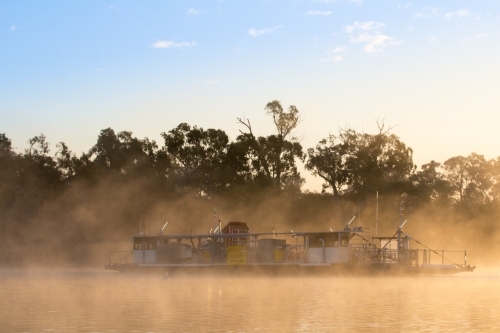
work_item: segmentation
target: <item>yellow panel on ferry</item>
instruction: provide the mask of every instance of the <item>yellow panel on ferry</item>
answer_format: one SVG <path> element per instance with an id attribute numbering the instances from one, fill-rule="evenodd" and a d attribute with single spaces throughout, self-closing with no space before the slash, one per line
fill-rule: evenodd
<path id="1" fill-rule="evenodd" d="M 247 246 L 228 246 L 227 249 L 227 264 L 230 265 L 246 265 L 247 263 Z"/>

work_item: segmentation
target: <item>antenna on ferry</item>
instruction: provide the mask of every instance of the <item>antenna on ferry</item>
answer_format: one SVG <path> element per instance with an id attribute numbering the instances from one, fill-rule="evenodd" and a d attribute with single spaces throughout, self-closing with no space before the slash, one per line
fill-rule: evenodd
<path id="1" fill-rule="evenodd" d="M 351 220 L 347 223 L 347 226 L 349 226 L 355 218 L 357 216 L 353 216 Z"/>
<path id="2" fill-rule="evenodd" d="M 403 203 L 402 200 L 399 204 L 399 221 L 400 221 L 399 225 L 397 232 L 397 236 L 398 236 L 397 240 L 398 254 L 398 258 L 399 258 L 402 245 L 401 240 L 401 235 L 402 231 L 401 230 L 402 226 L 406 223 L 406 221 L 402 223 L 403 211 Z"/>
<path id="3" fill-rule="evenodd" d="M 393 224 L 397 227 L 395 228 L 399 228 L 398 229 L 403 227 L 403 225 L 409 220 L 405 220 L 401 226 L 399 227 L 397 223 L 392 220 Z"/>
<path id="4" fill-rule="evenodd" d="M 217 212 L 215 207 L 213 211 L 214 219 L 213 221 L 214 225 L 216 225 L 217 221 Z"/>
<path id="5" fill-rule="evenodd" d="M 167 221 L 162 228 L 159 233 L 160 236 L 167 225 L 169 223 L 167 222 L 169 221 Z"/>
<path id="6" fill-rule="evenodd" d="M 356 216 L 354 215 L 349 222 L 345 225 L 344 230 L 349 229 L 348 226 L 349 228 L 349 226 L 355 218 Z"/>

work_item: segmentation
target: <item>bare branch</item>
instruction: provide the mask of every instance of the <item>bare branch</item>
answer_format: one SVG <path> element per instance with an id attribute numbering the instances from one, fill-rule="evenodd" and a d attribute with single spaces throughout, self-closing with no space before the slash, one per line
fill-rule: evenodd
<path id="1" fill-rule="evenodd" d="M 237 117 L 238 122 L 248 128 L 250 134 L 253 136 L 253 134 L 251 126 L 250 120 L 246 118 L 243 115 L 243 118 L 241 118 Z M 246 133 L 245 133 L 241 130 L 239 130 L 241 134 L 248 134 Z"/>
<path id="2" fill-rule="evenodd" d="M 378 118 L 375 120 L 379 131 L 379 135 L 385 135 L 398 125 L 398 124 L 393 126 L 389 126 L 387 130 L 384 131 L 385 125 L 385 118 L 384 118 L 381 120 Z"/>

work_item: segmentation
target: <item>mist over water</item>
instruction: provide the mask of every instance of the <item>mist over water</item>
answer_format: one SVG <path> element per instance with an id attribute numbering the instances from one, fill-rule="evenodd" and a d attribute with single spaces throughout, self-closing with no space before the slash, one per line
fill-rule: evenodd
<path id="1" fill-rule="evenodd" d="M 52 270 L 24 271 L 0 271 L 0 332 L 348 332 L 410 332 L 420 331 L 443 332 L 456 331 L 479 332 L 492 332 L 500 330 L 500 304 L 496 301 L 500 296 L 500 272 L 483 270 L 450 276 L 390 277 L 321 277 L 296 278 L 242 277 L 238 278 L 191 276 L 164 278 L 163 274 L 149 275 L 129 275 L 112 272 L 73 270 L 56 271 Z"/>

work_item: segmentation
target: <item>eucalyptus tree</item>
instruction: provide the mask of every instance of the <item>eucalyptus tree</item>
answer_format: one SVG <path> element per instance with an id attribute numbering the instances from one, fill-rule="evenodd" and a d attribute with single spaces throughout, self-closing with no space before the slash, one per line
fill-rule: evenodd
<path id="1" fill-rule="evenodd" d="M 93 168 L 90 162 L 90 160 L 101 174 L 98 178 L 105 177 L 104 173 L 110 173 L 123 176 L 131 179 L 154 174 L 154 168 L 158 148 L 155 142 L 146 138 L 141 140 L 133 136 L 131 131 L 123 131 L 116 134 L 113 129 L 108 128 L 101 131 L 98 137 L 97 142 L 89 151 L 89 153 L 81 156 L 81 165 Z"/>
<path id="2" fill-rule="evenodd" d="M 412 200 L 418 207 L 426 204 L 436 203 L 448 208 L 449 204 L 449 200 L 452 189 L 449 182 L 446 178 L 444 173 L 440 171 L 442 168 L 442 164 L 432 160 L 430 162 L 421 166 L 421 170 L 417 171 L 410 176 L 410 183 L 408 193 Z"/>
<path id="3" fill-rule="evenodd" d="M 4 222 L 0 224 L 0 230 L 5 230 L 9 211 L 15 202 L 17 189 L 17 176 L 19 164 L 19 158 L 12 148 L 12 143 L 5 133 L 0 133 L 0 220 Z M 4 234 L 3 231 L 0 236 Z"/>
<path id="4" fill-rule="evenodd" d="M 306 168 L 312 171 L 313 175 L 321 177 L 324 181 L 323 188 L 332 190 L 334 197 L 338 197 L 343 194 L 356 200 L 362 200 L 378 191 L 392 193 L 400 193 L 404 191 L 410 176 L 415 170 L 412 157 L 413 153 L 412 149 L 406 146 L 396 135 L 388 133 L 391 128 L 384 130 L 384 123 L 378 123 L 379 131 L 376 135 L 364 133 L 359 133 L 352 129 L 341 130 L 338 136 L 331 135 L 319 142 L 316 147 L 308 149 L 308 159 L 306 163 Z"/>
<path id="5" fill-rule="evenodd" d="M 471 211 L 475 208 L 478 208 L 493 201 L 496 197 L 495 190 L 495 179 L 494 175 L 495 161 L 487 161 L 483 155 L 473 153 L 466 157 L 462 156 L 456 156 L 449 159 L 444 162 L 445 177 L 449 181 L 452 188 L 451 198 L 457 208 Z"/>
<path id="6" fill-rule="evenodd" d="M 206 130 L 196 126 L 192 127 L 186 123 L 182 123 L 167 133 L 161 133 L 165 143 L 164 149 L 171 159 L 173 171 L 175 175 L 177 187 L 180 189 L 196 189 L 200 195 L 210 196 L 219 192 L 231 185 L 235 178 L 238 178 L 237 171 L 238 151 L 237 147 L 231 147 L 227 134 L 223 130 L 211 129 Z"/>
<path id="7" fill-rule="evenodd" d="M 251 167 L 251 173 L 254 180 L 264 185 L 271 184 L 280 189 L 288 185 L 299 186 L 303 183 L 296 165 L 296 159 L 304 161 L 304 154 L 302 148 L 297 138 L 293 136 L 293 132 L 300 122 L 299 110 L 293 105 L 289 106 L 287 113 L 279 101 L 274 100 L 266 105 L 265 109 L 266 113 L 272 117 L 277 133 L 266 137 L 256 137 L 253 133 L 252 127 L 249 119 L 241 118 L 237 118 L 238 122 L 246 127 L 246 131 L 240 131 L 241 135 L 236 139 L 248 148 L 248 163 Z"/>

